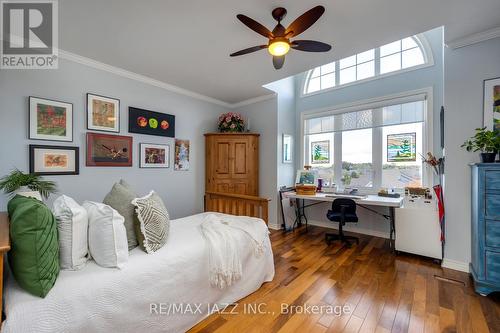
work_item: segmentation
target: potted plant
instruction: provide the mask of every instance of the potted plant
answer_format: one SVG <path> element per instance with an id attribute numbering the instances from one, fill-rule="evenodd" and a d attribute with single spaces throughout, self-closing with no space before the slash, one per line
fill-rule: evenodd
<path id="1" fill-rule="evenodd" d="M 245 127 L 243 118 L 240 114 L 231 112 L 223 114 L 218 117 L 218 128 L 220 132 L 243 132 Z"/>
<path id="2" fill-rule="evenodd" d="M 55 182 L 43 180 L 41 176 L 34 174 L 26 174 L 17 169 L 0 179 L 0 190 L 4 191 L 7 194 L 13 195 L 18 194 L 30 197 L 33 197 L 39 200 L 46 199 L 52 194 L 57 192 L 57 188 Z"/>
<path id="3" fill-rule="evenodd" d="M 500 149 L 500 133 L 497 131 L 491 131 L 486 129 L 486 127 L 481 128 L 477 128 L 474 136 L 464 142 L 464 144 L 460 147 L 464 147 L 467 151 L 482 152 L 480 153 L 482 163 L 490 163 L 495 162 L 496 155 Z"/>

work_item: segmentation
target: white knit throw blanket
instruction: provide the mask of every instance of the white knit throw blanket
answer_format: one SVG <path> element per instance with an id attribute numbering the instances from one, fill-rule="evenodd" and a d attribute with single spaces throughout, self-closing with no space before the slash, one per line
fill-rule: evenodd
<path id="1" fill-rule="evenodd" d="M 254 255 L 258 258 L 262 256 L 265 250 L 265 241 L 269 232 L 266 225 L 260 220 L 253 218 L 232 216 L 213 214 L 208 214 L 200 226 L 202 234 L 207 241 L 209 256 L 209 279 L 212 286 L 222 289 L 230 286 L 242 277 L 242 267 L 240 254 L 238 248 L 238 233 L 242 234 L 250 238 L 254 249 Z"/>

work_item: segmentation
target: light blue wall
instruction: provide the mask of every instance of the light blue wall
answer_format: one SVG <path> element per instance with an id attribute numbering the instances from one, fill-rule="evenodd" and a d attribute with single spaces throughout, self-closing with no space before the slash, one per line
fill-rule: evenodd
<path id="1" fill-rule="evenodd" d="M 222 107 L 178 94 L 156 87 L 83 65 L 61 59 L 58 70 L 0 70 L 0 176 L 7 174 L 13 167 L 28 172 L 28 144 L 80 146 L 80 175 L 72 176 L 52 176 L 46 178 L 57 182 L 60 192 L 75 198 L 79 202 L 86 200 L 101 201 L 115 182 L 122 178 L 131 183 L 139 195 L 144 195 L 153 189 L 162 197 L 173 219 L 203 211 L 204 177 L 205 161 L 203 133 L 215 130 L 217 117 L 219 113 L 228 111 Z M 88 92 L 119 98 L 121 109 L 121 135 L 133 135 L 133 167 L 85 167 L 86 96 Z M 70 143 L 28 140 L 28 95 L 74 103 L 74 142 Z M 173 171 L 173 162 L 174 139 L 168 138 L 128 133 L 128 105 L 176 115 L 176 137 L 191 140 L 190 171 Z M 170 144 L 170 157 L 171 167 L 167 169 L 138 169 L 138 150 L 140 142 Z M 0 193 L 0 211 L 5 210 L 8 198 Z"/>
<path id="2" fill-rule="evenodd" d="M 234 109 L 234 111 L 242 114 L 245 118 L 249 118 L 251 126 L 251 132 L 259 133 L 259 196 L 271 199 L 269 206 L 269 225 L 275 228 L 278 224 L 278 208 L 277 204 L 278 174 L 278 170 L 277 166 L 278 162 L 278 102 L 276 97 Z"/>
<path id="3" fill-rule="evenodd" d="M 469 164 L 479 162 L 479 153 L 469 153 L 459 146 L 468 138 L 474 135 L 474 129 L 483 125 L 483 80 L 493 78 L 500 77 L 500 38 L 497 38 L 454 50 L 445 48 L 445 137 L 446 159 L 445 170 L 446 174 L 445 185 L 446 231 L 447 238 L 445 250 L 445 257 L 451 260 L 450 265 L 458 261 L 458 265 L 463 264 L 467 269 L 471 254 L 470 238 L 471 224 L 471 176 Z"/>

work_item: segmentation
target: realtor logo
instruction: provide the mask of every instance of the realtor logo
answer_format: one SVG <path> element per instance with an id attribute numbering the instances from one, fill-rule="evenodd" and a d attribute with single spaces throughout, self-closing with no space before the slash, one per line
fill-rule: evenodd
<path id="1" fill-rule="evenodd" d="M 0 69 L 56 69 L 58 65 L 58 45 L 57 22 L 58 15 L 57 6 L 57 0 L 26 1 L 6 0 L 2 0 L 0 3 L 1 30 L 0 34 L 1 40 L 1 54 Z"/>

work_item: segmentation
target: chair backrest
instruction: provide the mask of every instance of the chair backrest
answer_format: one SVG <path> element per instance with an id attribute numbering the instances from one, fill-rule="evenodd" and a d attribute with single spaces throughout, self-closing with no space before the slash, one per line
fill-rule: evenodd
<path id="1" fill-rule="evenodd" d="M 348 214 L 355 214 L 356 212 L 356 203 L 352 199 L 344 198 L 336 198 L 332 203 L 332 211 L 337 212 L 341 212 L 342 206 L 347 206 L 345 209 L 345 213 Z"/>

